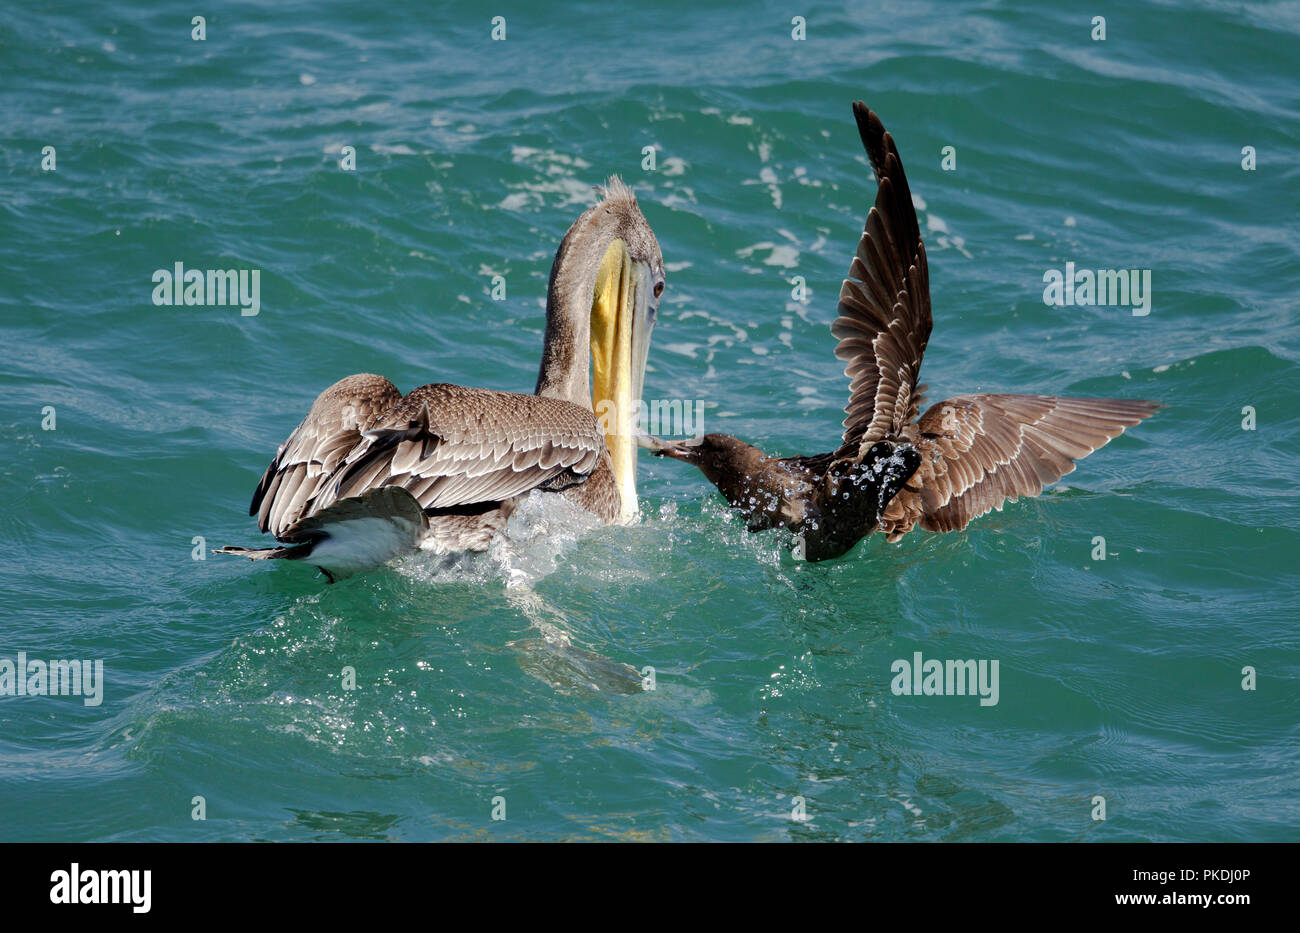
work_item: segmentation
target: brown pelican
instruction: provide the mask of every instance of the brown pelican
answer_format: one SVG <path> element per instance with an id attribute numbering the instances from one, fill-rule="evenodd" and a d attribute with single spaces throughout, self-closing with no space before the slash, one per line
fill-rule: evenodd
<path id="1" fill-rule="evenodd" d="M 773 457 L 732 436 L 712 433 L 695 442 L 645 441 L 657 454 L 694 463 L 745 518 L 751 531 L 783 526 L 794 531 L 797 551 L 810 561 L 841 556 L 861 538 L 879 529 L 893 542 L 918 524 L 930 531 L 959 531 L 975 518 L 1021 496 L 1031 497 L 1075 468 L 1073 464 L 1162 407 L 1149 401 L 1001 394 L 963 395 L 939 402 L 920 414 L 923 389 L 916 381 L 932 323 L 926 255 L 905 174 L 893 139 L 862 101 L 853 105 L 859 132 L 878 181 L 878 191 L 841 293 L 832 332 L 851 384 L 841 445 L 833 452 L 815 456 Z"/>
<path id="2" fill-rule="evenodd" d="M 567 498 L 607 523 L 628 522 L 637 512 L 635 476 L 637 445 L 630 425 L 640 399 L 650 337 L 665 280 L 660 248 L 629 187 L 611 177 L 600 202 L 583 213 L 567 231 L 556 254 L 549 282 L 543 354 L 534 395 L 442 384 L 423 385 L 403 396 L 386 377 L 368 374 L 352 375 L 323 390 L 302 422 L 281 445 L 255 490 L 249 512 L 285 546 L 261 549 L 229 547 L 218 550 L 254 558 L 306 559 L 333 577 L 384 562 L 418 546 L 441 552 L 485 549 L 519 502 L 533 490 Z"/>

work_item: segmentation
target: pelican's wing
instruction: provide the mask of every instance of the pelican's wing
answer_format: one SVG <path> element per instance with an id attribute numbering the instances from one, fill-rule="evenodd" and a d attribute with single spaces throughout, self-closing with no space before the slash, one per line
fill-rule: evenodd
<path id="1" fill-rule="evenodd" d="M 591 410 L 557 399 L 434 383 L 412 391 L 363 434 L 362 442 L 350 451 L 312 505 L 315 509 L 379 486 L 398 486 L 408 490 L 425 510 L 461 508 L 498 503 L 537 488 L 557 489 L 583 481 L 596 469 L 606 451 L 603 430 Z"/>
<path id="2" fill-rule="evenodd" d="M 915 419 L 919 408 L 918 373 L 932 325 L 927 262 L 910 191 L 895 144 L 875 114 L 859 101 L 853 107 L 860 134 L 879 183 L 876 200 L 867 217 L 863 233 L 840 294 L 837 317 L 831 331 L 839 340 L 835 355 L 847 363 L 845 371 L 850 380 L 850 398 L 846 410 L 843 454 L 851 455 L 874 442 L 900 433 L 904 426 Z"/>
<path id="3" fill-rule="evenodd" d="M 1083 458 L 1163 406 L 1143 400 L 1065 398 L 1033 395 L 982 394 L 957 397 L 931 405 L 919 422 L 909 428 L 908 438 L 922 455 L 922 465 L 881 516 L 881 527 L 893 539 L 919 523 L 929 531 L 952 531 L 964 528 L 971 520 L 1021 496 L 1031 497 L 1074 469 L 1074 461 Z"/>
<path id="4" fill-rule="evenodd" d="M 257 516 L 260 531 L 270 531 L 278 537 L 309 512 L 310 504 L 336 469 L 362 440 L 361 431 L 370 427 L 383 413 L 401 400 L 401 394 L 384 376 L 357 374 L 346 378 L 324 390 L 316 399 L 306 417 L 283 443 L 258 484 L 248 514 Z"/>

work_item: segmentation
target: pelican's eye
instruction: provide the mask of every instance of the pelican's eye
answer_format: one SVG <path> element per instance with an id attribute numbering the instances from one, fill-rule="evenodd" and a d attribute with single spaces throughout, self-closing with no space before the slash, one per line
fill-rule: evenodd
<path id="1" fill-rule="evenodd" d="M 664 282 L 660 281 L 655 284 L 653 291 L 654 295 L 656 299 L 662 295 L 664 288 Z"/>

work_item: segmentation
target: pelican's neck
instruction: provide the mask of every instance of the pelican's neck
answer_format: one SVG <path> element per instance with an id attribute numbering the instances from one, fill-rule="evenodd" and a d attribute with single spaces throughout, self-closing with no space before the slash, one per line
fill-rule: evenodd
<path id="1" fill-rule="evenodd" d="M 613 240 L 625 233 L 623 212 L 610 209 L 607 204 L 601 203 L 585 212 L 570 228 L 558 249 L 551 273 L 547 303 L 547 319 L 541 364 L 535 394 L 565 400 L 591 409 L 590 364 L 591 309 L 596 274 L 606 251 Z"/>

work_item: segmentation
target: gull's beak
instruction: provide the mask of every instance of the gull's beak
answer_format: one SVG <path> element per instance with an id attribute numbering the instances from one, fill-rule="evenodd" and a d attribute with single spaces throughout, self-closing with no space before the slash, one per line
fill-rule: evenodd
<path id="1" fill-rule="evenodd" d="M 683 441 L 667 441 L 652 435 L 640 434 L 637 438 L 638 446 L 651 451 L 654 456 L 664 456 L 674 459 L 690 462 L 698 460 L 700 451 L 698 441 L 692 444 L 691 439 Z"/>
<path id="2" fill-rule="evenodd" d="M 594 380 L 593 407 L 604 431 L 620 500 L 619 523 L 630 522 L 637 514 L 636 469 L 638 426 L 650 339 L 657 314 L 658 299 L 654 296 L 653 273 L 648 263 L 632 260 L 623 239 L 615 239 L 608 248 L 598 269 L 593 295 L 591 326 L 591 350 Z"/>

